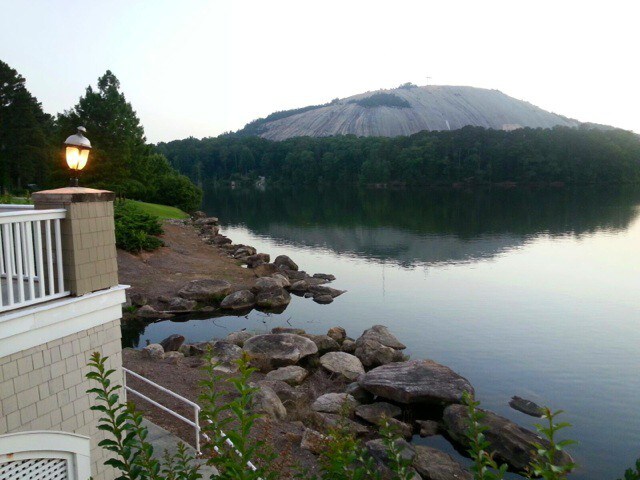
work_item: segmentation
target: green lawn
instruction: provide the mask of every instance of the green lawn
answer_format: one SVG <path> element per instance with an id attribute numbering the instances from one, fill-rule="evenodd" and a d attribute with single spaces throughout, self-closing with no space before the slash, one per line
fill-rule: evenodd
<path id="1" fill-rule="evenodd" d="M 183 211 L 177 208 L 158 204 L 148 203 L 139 201 L 131 200 L 126 200 L 127 202 L 135 205 L 148 214 L 155 215 L 162 219 L 184 219 L 189 217 L 189 215 Z"/>

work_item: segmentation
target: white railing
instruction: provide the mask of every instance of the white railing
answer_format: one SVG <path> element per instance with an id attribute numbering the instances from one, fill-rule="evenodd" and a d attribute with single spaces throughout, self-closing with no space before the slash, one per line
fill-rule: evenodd
<path id="1" fill-rule="evenodd" d="M 202 435 L 206 441 L 210 441 L 209 437 L 206 433 L 202 432 L 199 422 L 201 408 L 197 403 L 193 402 L 162 386 L 128 369 L 122 367 L 124 374 L 124 387 L 126 391 L 134 394 L 173 416 L 181 420 L 194 428 L 195 438 L 195 446 L 198 456 L 201 452 L 200 445 L 200 436 Z M 127 374 L 132 376 L 165 393 L 177 399 L 190 406 L 194 409 L 194 421 L 192 421 L 134 389 L 129 386 L 126 380 Z M 218 432 L 225 438 L 225 443 L 231 448 L 235 450 L 237 454 L 241 456 L 241 453 L 236 449 L 234 444 L 226 435 L 223 431 Z M 247 466 L 254 471 L 258 470 L 251 461 L 246 461 Z M 214 446 L 215 453 L 221 453 L 218 447 Z M 209 419 L 207 423 L 212 424 Z"/>
<path id="2" fill-rule="evenodd" d="M 69 295 L 64 284 L 60 221 L 66 217 L 65 209 L 35 210 L 29 205 L 0 205 L 0 312 L 44 302 Z"/>

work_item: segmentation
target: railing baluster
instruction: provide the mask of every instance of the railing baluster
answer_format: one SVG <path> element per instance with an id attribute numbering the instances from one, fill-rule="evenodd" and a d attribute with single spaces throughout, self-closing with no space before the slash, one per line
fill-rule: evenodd
<path id="1" fill-rule="evenodd" d="M 55 232 L 56 253 L 57 259 L 58 288 L 59 293 L 62 293 L 64 290 L 64 284 L 63 269 L 62 256 L 61 235 L 60 222 L 59 218 L 54 220 Z"/>
<path id="2" fill-rule="evenodd" d="M 15 223 L 14 226 L 15 251 L 16 263 L 16 272 L 17 276 L 16 278 L 18 286 L 18 302 L 23 303 L 25 300 L 24 290 L 23 267 L 23 263 L 21 229 L 21 223 Z"/>
<path id="3" fill-rule="evenodd" d="M 12 242 L 11 233 L 12 228 L 10 223 L 2 225 L 3 229 L 3 243 L 6 262 L 5 263 L 6 270 L 7 290 L 7 305 L 12 306 L 14 303 L 13 280 L 12 282 L 13 275 L 11 255 L 11 246 Z"/>
<path id="4" fill-rule="evenodd" d="M 34 221 L 35 233 L 35 241 L 36 263 L 36 269 L 38 277 L 39 298 L 45 297 L 46 293 L 45 289 L 46 285 L 45 279 L 43 262 L 42 245 L 42 221 Z"/>
<path id="5" fill-rule="evenodd" d="M 53 255 L 51 237 L 51 221 L 46 219 L 45 224 L 45 232 L 46 250 L 47 262 L 48 284 L 48 294 L 51 295 L 55 294 L 54 276 L 53 269 Z"/>
<path id="6" fill-rule="evenodd" d="M 5 274 L 6 274 L 5 267 L 5 257 L 4 250 L 2 247 L 2 241 L 3 233 L 1 228 L 0 231 L 0 275 Z"/>
<path id="7" fill-rule="evenodd" d="M 35 296 L 35 290 L 34 279 L 35 275 L 34 262 L 33 239 L 32 230 L 33 226 L 33 222 L 24 222 L 25 229 L 24 233 L 26 245 L 27 255 L 27 269 L 29 293 L 29 300 L 34 300 Z"/>

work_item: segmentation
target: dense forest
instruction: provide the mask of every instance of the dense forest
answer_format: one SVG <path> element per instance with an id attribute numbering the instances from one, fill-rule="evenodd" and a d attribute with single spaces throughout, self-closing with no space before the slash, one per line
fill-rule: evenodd
<path id="1" fill-rule="evenodd" d="M 359 138 L 352 135 L 320 138 L 302 137 L 276 142 L 252 136 L 227 135 L 199 140 L 191 138 L 158 144 L 158 148 L 178 170 L 200 184 L 234 181 L 252 181 L 263 175 L 271 184 L 290 185 L 376 184 L 418 185 L 491 184 L 503 183 L 546 184 L 640 183 L 640 137 L 632 132 L 614 129 L 609 130 L 561 127 L 550 129 L 523 128 L 511 131 L 492 130 L 474 126 L 453 131 L 425 131 L 406 137 L 375 137 Z"/>
<path id="2" fill-rule="evenodd" d="M 155 147 L 147 143 L 142 126 L 132 106 L 121 91 L 119 81 L 109 70 L 98 80 L 97 89 L 89 85 L 77 104 L 69 110 L 54 117 L 45 113 L 36 98 L 27 90 L 24 77 L 0 60 L 0 185 L 2 192 L 24 193 L 31 184 L 31 189 L 66 186 L 69 176 L 64 157 L 63 141 L 81 125 L 86 127 L 87 135 L 93 146 L 87 166 L 82 172 L 81 182 L 83 186 L 109 189 L 130 198 L 176 206 L 187 211 L 197 209 L 201 201 L 201 191 L 185 176 L 178 173 Z"/>

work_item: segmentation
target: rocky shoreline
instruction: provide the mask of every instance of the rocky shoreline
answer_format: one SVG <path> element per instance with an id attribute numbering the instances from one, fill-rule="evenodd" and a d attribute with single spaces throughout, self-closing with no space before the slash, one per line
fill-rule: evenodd
<path id="1" fill-rule="evenodd" d="M 250 285 L 233 283 L 219 278 L 199 278 L 183 283 L 173 295 L 160 295 L 155 297 L 143 288 L 135 288 L 127 297 L 127 304 L 125 310 L 125 319 L 142 319 L 151 321 L 171 318 L 178 315 L 193 314 L 223 315 L 228 314 L 243 315 L 255 308 L 266 312 L 281 313 L 291 301 L 291 294 L 310 299 L 319 304 L 329 304 L 338 296 L 346 292 L 324 285 L 336 279 L 332 274 L 318 273 L 312 275 L 300 270 L 297 264 L 286 255 L 278 255 L 272 263 L 270 254 L 257 252 L 256 248 L 249 245 L 235 244 L 227 236 L 220 234 L 220 225 L 217 217 L 208 217 L 202 212 L 197 212 L 191 219 L 170 221 L 174 225 L 193 229 L 203 243 L 216 249 L 220 254 L 232 259 L 235 266 L 251 271 L 255 280 Z"/>
<path id="2" fill-rule="evenodd" d="M 380 437 L 379 428 L 384 418 L 403 438 L 404 455 L 411 459 L 415 479 L 449 480 L 454 478 L 473 479 L 471 473 L 451 456 L 437 449 L 409 443 L 414 435 L 427 436 L 441 435 L 463 454 L 470 447 L 466 435 L 469 419 L 468 407 L 462 403 L 464 391 L 473 394 L 474 389 L 470 382 L 449 368 L 431 360 L 409 359 L 404 353 L 405 345 L 384 326 L 377 325 L 365 330 L 358 339 L 348 338 L 343 327 L 333 327 L 324 335 L 307 334 L 303 329 L 278 327 L 265 334 L 242 331 L 230 333 L 226 338 L 193 344 L 184 344 L 184 336 L 172 335 L 161 343 L 146 346 L 139 355 L 153 361 L 172 364 L 189 359 L 192 366 L 203 365 L 208 351 L 218 371 L 231 374 L 237 371 L 237 360 L 244 354 L 248 355 L 252 365 L 263 374 L 253 385 L 258 387 L 252 408 L 274 421 L 287 422 L 300 426 L 299 448 L 318 454 L 323 448 L 329 429 L 340 421 L 348 421 L 349 429 L 361 437 L 381 469 L 385 468 L 384 446 Z M 538 434 L 490 411 L 480 410 L 484 415 L 482 422 L 487 428 L 485 435 L 497 461 L 507 463 L 512 471 L 522 473 L 534 458 L 537 444 L 547 444 Z M 513 397 L 512 407 L 532 415 L 540 414 L 540 407 L 519 397 Z M 559 462 L 565 464 L 572 462 L 571 456 L 563 452 Z"/>

